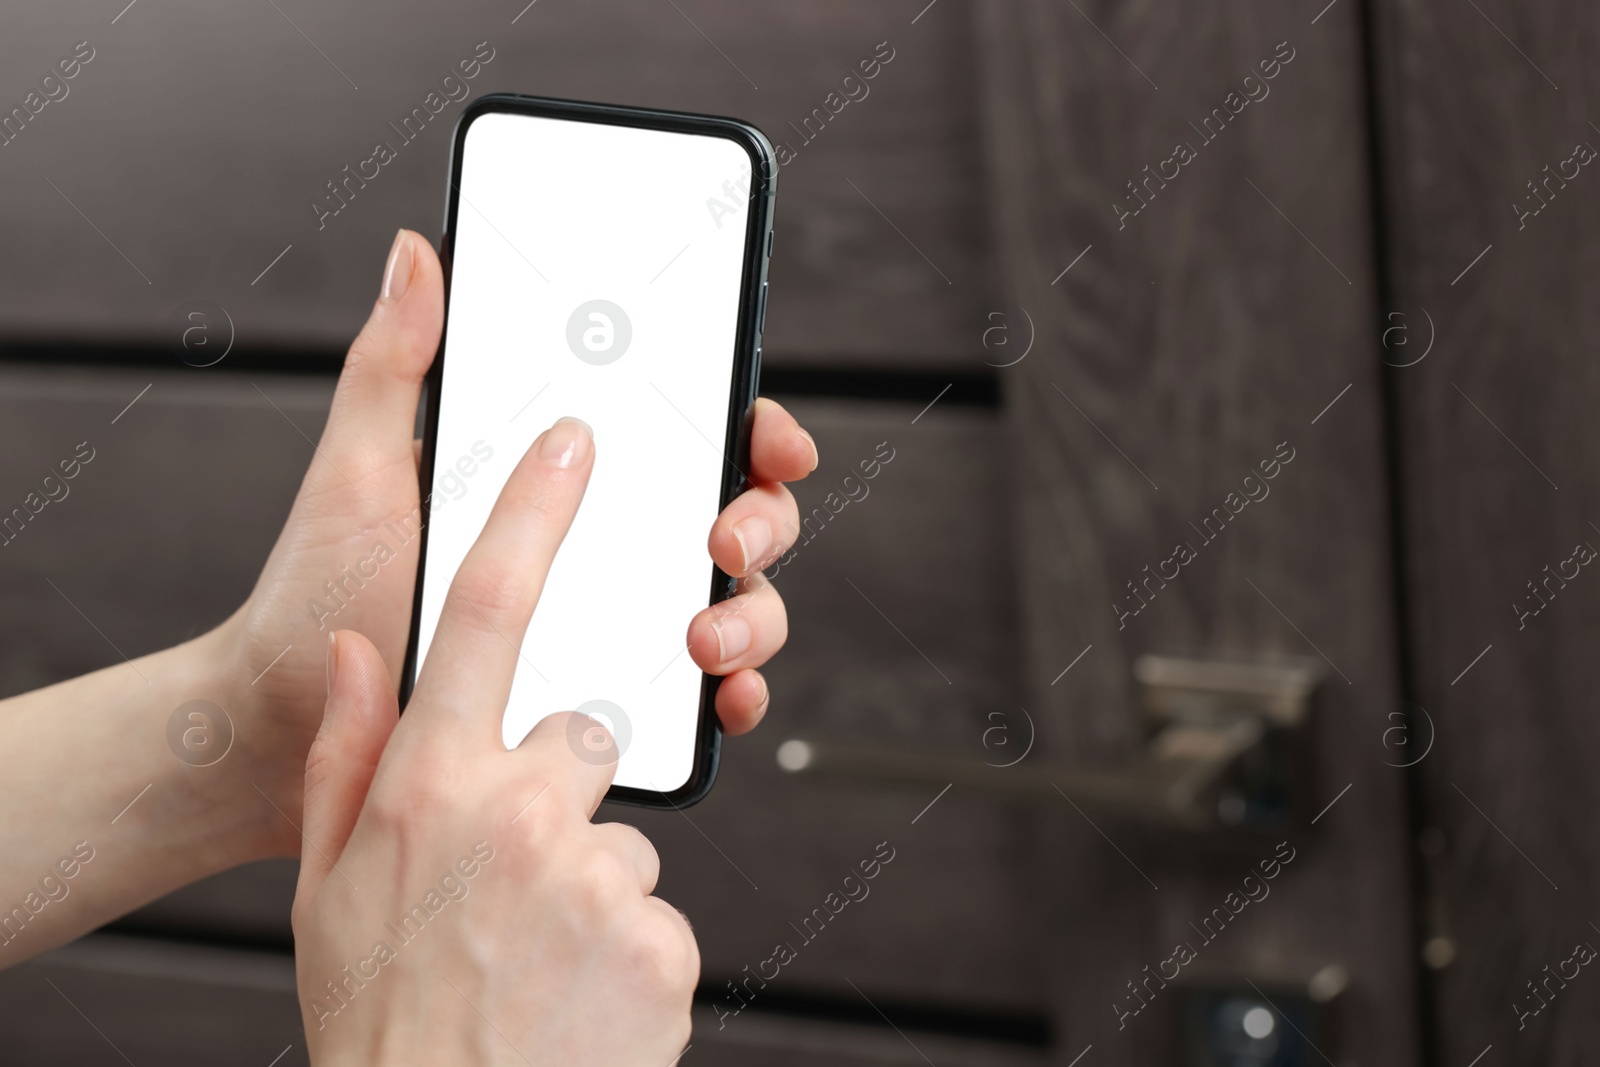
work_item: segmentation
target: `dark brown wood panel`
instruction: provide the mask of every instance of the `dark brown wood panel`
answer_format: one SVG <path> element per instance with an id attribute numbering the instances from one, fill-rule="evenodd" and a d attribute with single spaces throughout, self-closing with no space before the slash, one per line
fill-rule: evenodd
<path id="1" fill-rule="evenodd" d="M 113 1067 L 130 1063 L 198 1067 L 227 1063 L 304 1067 L 309 1063 L 295 990 L 293 958 L 285 955 L 194 946 L 107 935 L 93 935 L 0 974 L 0 1030 L 5 1034 L 6 1062 L 25 1067 Z"/>
<path id="2" fill-rule="evenodd" d="M 1600 140 L 1584 102 L 1595 94 L 1593 10 L 1572 3 L 1517 5 L 1480 0 L 1476 5 L 1386 5 L 1381 25 L 1395 309 L 1435 328 L 1438 340 L 1425 361 L 1390 371 L 1398 393 L 1417 699 L 1438 731 L 1434 750 L 1418 767 L 1426 787 L 1430 861 L 1441 1063 L 1467 1063 L 1493 1045 L 1485 1064 L 1578 1064 L 1600 1036 L 1600 983 L 1573 959 L 1575 945 L 1600 945 L 1591 902 L 1600 882 L 1591 826 L 1600 798 L 1592 766 L 1600 741 L 1592 704 L 1600 674 L 1594 652 L 1600 609 L 1585 560 L 1600 543 L 1600 444 L 1593 412 L 1600 389 L 1593 366 L 1600 312 L 1595 300 L 1600 180 L 1591 164 Z"/>
<path id="3" fill-rule="evenodd" d="M 308 1061 L 295 992 L 293 959 L 287 954 L 179 944 L 158 939 L 97 934 L 0 974 L 0 1025 L 6 1036 L 6 1062 L 24 1067 L 97 1067 L 128 1063 L 204 1067 L 227 1063 L 303 1067 Z M 759 1062 L 774 1067 L 872 1067 L 925 1062 L 925 1055 L 948 1067 L 1027 1067 L 1044 1063 L 1041 1052 L 1012 1043 L 950 1037 L 884 1022 L 876 1025 L 829 1023 L 768 1013 L 743 1017 L 723 1025 L 712 1010 L 696 1009 L 690 1051 L 681 1062 L 703 1067 Z"/>
<path id="4" fill-rule="evenodd" d="M 1005 461 L 996 411 L 941 403 L 919 417 L 920 404 L 802 401 L 790 405 L 820 443 L 823 466 L 796 489 L 810 538 L 776 574 L 790 611 L 791 643 L 769 670 L 774 707 L 757 735 L 728 742 L 720 783 L 707 802 L 683 814 L 607 808 L 607 817 L 635 822 L 657 843 L 665 861 L 660 893 L 688 912 L 698 928 L 707 978 L 724 982 L 761 963 L 848 873 L 886 841 L 896 857 L 863 900 L 786 967 L 772 994 L 853 995 L 848 980 L 872 996 L 965 1004 L 975 1010 L 1027 1011 L 1042 1008 L 1028 811 L 956 793 L 911 825 L 937 791 L 799 780 L 778 769 L 773 753 L 790 736 L 855 740 L 983 757 L 987 714 L 1015 706 L 1018 644 L 998 469 Z M 316 378 L 12 369 L 0 376 L 0 447 L 10 458 L 0 491 L 20 500 L 42 470 L 87 438 L 97 450 L 65 499 L 50 505 L 8 548 L 0 584 L 0 690 L 23 691 L 168 645 L 218 624 L 245 597 L 287 511 L 325 416 L 332 383 Z M 280 860 L 232 871 L 153 904 L 129 920 L 139 930 L 286 944 L 295 865 Z"/>
<path id="5" fill-rule="evenodd" d="M 1312 831 L 1289 835 L 1297 858 L 1258 908 L 1201 950 L 1185 979 L 1297 983 L 1332 963 L 1349 975 L 1325 1049 L 1336 1063 L 1411 1064 L 1417 1051 L 1402 778 L 1384 763 L 1384 715 L 1397 706 L 1378 376 L 1361 68 L 1357 5 L 1248 3 L 1224 9 L 991 0 L 979 5 L 987 147 L 1007 313 L 1037 328 L 1033 352 L 1003 373 L 1014 455 L 1005 472 L 1017 511 L 1029 693 L 1047 757 L 1106 767 L 1138 744 L 1129 666 L 1136 653 L 1157 652 L 1231 660 L 1312 656 L 1328 671 L 1312 742 L 1316 774 L 1302 785 L 1312 812 L 1340 798 Z M 1169 990 L 1120 1027 L 1117 1005 L 1136 1006 L 1125 985 L 1168 956 L 1261 858 L 1101 823 L 1099 830 L 1063 802 L 1045 828 L 1055 865 L 1056 1012 L 1061 1063 L 1093 1043 L 1095 1063 L 1183 1062 L 1173 1048 L 1177 995 Z M 1196 552 L 1174 580 L 1132 591 L 1180 542 Z M 1240 513 L 1209 537 L 1195 526 L 1223 505 Z M 1294 457 L 1266 483 L 1258 464 L 1290 449 Z M 1228 497 L 1271 492 L 1236 509 Z"/>
<path id="6" fill-rule="evenodd" d="M 461 92 L 509 91 L 737 115 L 755 122 L 789 149 L 781 175 L 767 355 L 777 363 L 959 364 L 975 360 L 985 297 L 976 116 L 964 0 L 945 0 L 912 25 L 921 2 L 865 5 L 836 0 L 793 8 L 708 0 L 653 4 L 600 0 L 577 4 L 404 5 L 290 3 L 225 9 L 193 1 L 131 9 L 114 26 L 96 4 L 20 4 L 16 25 L 0 44 L 0 69 L 12 70 L 18 105 L 31 76 L 86 39 L 95 56 L 3 151 L 8 195 L 0 214 L 10 253 L 0 291 L 0 340 L 156 343 L 172 339 L 166 317 L 181 300 L 207 298 L 231 313 L 241 345 L 342 351 L 366 316 L 395 227 L 408 226 L 436 239 L 440 232 L 449 132 L 461 105 L 451 102 L 408 143 L 393 130 L 465 59 L 479 65 Z M 320 220 L 309 204 L 383 140 L 398 151 L 336 216 Z"/>
<path id="7" fill-rule="evenodd" d="M 92 453 L 63 499 L 49 503 L 5 546 L 0 588 L 4 635 L 0 642 L 0 691 L 9 696 L 178 643 L 220 624 L 248 595 L 294 499 L 332 396 L 333 378 L 209 376 L 204 372 L 10 369 L 0 373 L 0 447 L 6 457 L 0 483 L 7 510 L 18 505 L 63 458 Z"/>

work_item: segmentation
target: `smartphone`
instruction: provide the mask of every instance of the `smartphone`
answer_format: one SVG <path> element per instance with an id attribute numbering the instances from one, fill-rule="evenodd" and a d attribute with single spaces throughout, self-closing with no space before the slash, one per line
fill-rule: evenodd
<path id="1" fill-rule="evenodd" d="M 537 435 L 564 414 L 585 420 L 594 430 L 596 459 L 585 497 L 551 570 L 521 651 L 502 726 L 508 749 L 549 714 L 577 709 L 606 724 L 617 744 L 598 753 L 593 728 L 568 738 L 579 757 L 617 761 L 610 801 L 679 808 L 705 797 L 717 772 L 721 736 L 713 704 L 719 679 L 701 673 L 685 649 L 688 623 L 700 609 L 734 595 L 734 579 L 712 566 L 705 543 L 714 518 L 746 486 L 751 416 L 757 393 L 777 169 L 770 141 L 750 124 L 725 118 L 498 94 L 470 102 L 454 130 L 442 258 L 447 295 L 445 332 L 428 380 L 423 451 L 421 553 L 401 698 L 408 699 L 433 638 L 446 592 L 511 472 Z"/>

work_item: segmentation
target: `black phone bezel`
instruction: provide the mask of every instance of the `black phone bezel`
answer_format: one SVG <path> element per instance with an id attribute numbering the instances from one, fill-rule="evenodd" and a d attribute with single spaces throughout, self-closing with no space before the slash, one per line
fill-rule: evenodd
<path id="1" fill-rule="evenodd" d="M 488 113 L 509 113 L 721 137 L 737 142 L 750 157 L 751 171 L 746 237 L 724 453 L 735 461 L 724 464 L 719 511 L 748 487 L 743 473 L 748 467 L 753 410 L 759 383 L 761 343 L 778 165 L 771 143 L 755 126 L 739 120 L 706 115 L 563 100 L 517 94 L 497 93 L 474 98 L 462 111 L 452 135 L 444 231 L 439 251 L 446 293 L 445 321 L 438 349 L 426 379 L 426 407 L 419 482 L 423 520 L 407 650 L 402 673 L 400 698 L 402 709 L 409 701 L 417 672 L 416 659 L 429 529 L 429 491 L 433 480 L 453 258 L 465 137 L 474 120 Z M 720 678 L 703 673 L 693 774 L 683 786 L 669 792 L 613 785 L 605 800 L 653 808 L 683 808 L 704 799 L 714 783 L 720 761 L 721 731 L 714 704 Z M 714 604 L 734 596 L 737 581 L 713 565 L 709 604 Z"/>

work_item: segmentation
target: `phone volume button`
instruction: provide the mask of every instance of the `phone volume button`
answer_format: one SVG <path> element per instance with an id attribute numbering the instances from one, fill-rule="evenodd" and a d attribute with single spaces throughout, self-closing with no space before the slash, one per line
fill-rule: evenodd
<path id="1" fill-rule="evenodd" d="M 758 310 L 757 330 L 758 336 L 764 332 L 765 320 L 767 306 L 768 286 L 768 282 L 763 282 L 759 299 Z"/>

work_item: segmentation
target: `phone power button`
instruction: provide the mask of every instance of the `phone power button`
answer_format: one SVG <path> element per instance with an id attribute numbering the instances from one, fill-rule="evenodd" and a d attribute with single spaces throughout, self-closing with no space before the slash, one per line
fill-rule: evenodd
<path id="1" fill-rule="evenodd" d="M 758 309 L 757 330 L 758 336 L 764 332 L 766 310 L 767 306 L 768 283 L 763 282 L 758 303 Z"/>

